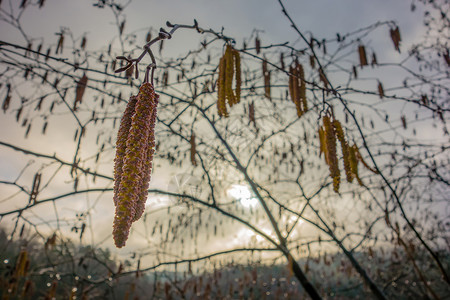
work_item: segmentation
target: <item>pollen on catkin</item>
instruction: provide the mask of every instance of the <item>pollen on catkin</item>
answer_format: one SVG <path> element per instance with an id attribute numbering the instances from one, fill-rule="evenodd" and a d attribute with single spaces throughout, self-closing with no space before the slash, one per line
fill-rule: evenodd
<path id="1" fill-rule="evenodd" d="M 329 117 L 324 115 L 323 119 L 323 123 L 325 130 L 325 135 L 326 145 L 328 157 L 328 162 L 330 173 L 330 175 L 333 179 L 333 188 L 336 193 L 339 191 L 340 179 L 340 172 L 338 164 L 337 154 L 336 147 L 336 137 L 334 128 Z"/>
<path id="2" fill-rule="evenodd" d="M 349 151 L 349 147 L 348 143 L 345 139 L 344 131 L 343 131 L 341 123 L 337 120 L 334 120 L 333 124 L 336 134 L 337 137 L 340 142 L 342 151 L 344 166 L 344 168 L 346 175 L 347 182 L 352 182 L 353 180 L 353 175 L 351 171 L 350 160 Z"/>
<path id="3" fill-rule="evenodd" d="M 156 111 L 159 95 L 155 94 L 153 87 L 150 83 L 144 83 L 140 88 L 139 94 L 135 97 L 131 97 L 123 116 L 118 133 L 115 163 L 115 170 L 114 203 L 116 207 L 113 230 L 113 234 L 115 245 L 119 248 L 124 246 L 128 237 L 132 222 L 137 220 L 141 217 L 144 210 L 147 197 L 147 191 L 150 179 L 152 167 L 152 162 L 155 145 L 154 127 L 156 120 Z"/>
<path id="4" fill-rule="evenodd" d="M 217 103 L 219 117 L 220 116 L 228 117 L 228 114 L 226 106 L 226 97 L 225 76 L 226 71 L 225 62 L 225 56 L 223 56 L 220 60 L 219 64 L 219 68 L 218 89 L 218 101 Z"/>
<path id="5" fill-rule="evenodd" d="M 297 61 L 296 61 L 294 65 L 290 67 L 289 86 L 289 90 L 292 102 L 296 105 L 297 115 L 300 118 L 308 109 L 307 105 L 306 94 L 306 86 L 303 66 Z"/>
<path id="6" fill-rule="evenodd" d="M 228 114 L 226 104 L 227 100 L 230 107 L 240 102 L 241 87 L 242 83 L 241 74 L 241 67 L 239 51 L 233 49 L 231 45 L 227 45 L 226 49 L 224 54 L 220 60 L 218 69 L 219 73 L 218 84 L 218 98 L 217 105 L 219 117 L 220 116 L 228 117 Z M 235 76 L 235 92 L 233 89 L 233 80 Z"/>

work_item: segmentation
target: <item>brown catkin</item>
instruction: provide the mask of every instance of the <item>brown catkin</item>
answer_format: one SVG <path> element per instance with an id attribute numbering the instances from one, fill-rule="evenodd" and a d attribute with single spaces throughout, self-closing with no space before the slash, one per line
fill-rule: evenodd
<path id="1" fill-rule="evenodd" d="M 115 164 L 114 169 L 114 204 L 117 205 L 117 197 L 121 180 L 122 174 L 122 170 L 124 159 L 126 152 L 126 143 L 131 125 L 131 118 L 134 113 L 137 100 L 137 96 L 131 96 L 121 120 L 119 128 L 118 133 L 116 144 L 116 155 L 114 161 Z"/>
<path id="2" fill-rule="evenodd" d="M 249 105 L 249 116 L 250 122 L 253 122 L 254 126 L 256 126 L 255 117 L 255 109 L 254 104 L 252 101 Z"/>
<path id="3" fill-rule="evenodd" d="M 397 28 L 392 29 L 391 27 L 390 31 L 390 35 L 394 45 L 395 49 L 399 52 L 400 52 L 400 44 L 401 38 L 398 26 L 395 27 Z"/>
<path id="4" fill-rule="evenodd" d="M 378 93 L 380 98 L 383 99 L 384 97 L 384 90 L 383 86 L 381 82 L 378 82 Z"/>
<path id="5" fill-rule="evenodd" d="M 314 69 L 315 67 L 315 57 L 312 55 L 310 55 L 309 58 L 311 68 Z"/>
<path id="6" fill-rule="evenodd" d="M 116 206 L 116 211 L 114 220 L 113 235 L 116 246 L 120 248 L 124 246 L 128 237 L 132 222 L 136 221 L 142 214 L 145 207 L 148 185 L 151 176 L 152 158 L 155 146 L 154 138 L 156 115 L 156 109 L 159 97 L 154 91 L 153 86 L 149 83 L 144 83 L 140 88 L 135 105 L 134 112 L 132 109 L 131 122 L 129 116 L 123 117 L 121 126 L 124 130 L 119 130 L 119 134 L 117 140 L 117 151 L 125 151 L 125 153 L 116 153 L 116 158 L 121 159 L 122 171 L 118 170 L 120 164 L 116 163 L 115 174 L 120 174 L 120 180 L 114 190 L 114 202 Z M 126 109 L 125 114 L 130 113 Z M 123 145 L 125 140 L 125 149 Z M 129 128 L 128 133 L 126 128 Z"/>
<path id="7" fill-rule="evenodd" d="M 340 173 L 338 163 L 336 147 L 336 136 L 334 128 L 328 116 L 323 116 L 323 123 L 325 130 L 326 145 L 327 149 L 328 157 L 328 166 L 329 164 L 330 175 L 333 179 L 333 188 L 335 192 L 339 192 L 340 178 Z"/>
<path id="8" fill-rule="evenodd" d="M 323 152 L 325 156 L 325 160 L 328 165 L 327 152 L 325 136 L 325 133 L 323 127 L 319 127 L 318 133 L 319 137 L 320 146 L 319 151 L 319 158 Z"/>
<path id="9" fill-rule="evenodd" d="M 297 69 L 291 66 L 290 68 L 289 85 L 289 90 L 291 99 L 294 104 L 295 104 L 297 112 L 297 116 L 300 117 L 302 113 L 301 108 L 299 104 L 298 98 L 299 92 L 298 80 L 297 73 Z"/>
<path id="10" fill-rule="evenodd" d="M 193 132 L 190 139 L 190 146 L 191 144 L 190 153 L 190 159 L 193 166 L 197 166 L 196 157 L 196 146 L 195 135 Z"/>
<path id="11" fill-rule="evenodd" d="M 85 73 L 83 75 L 79 81 L 77 82 L 76 91 L 76 95 L 73 107 L 73 110 L 76 111 L 77 109 L 77 105 L 82 103 L 82 99 L 85 92 L 86 87 L 88 79 L 88 78 Z"/>
<path id="12" fill-rule="evenodd" d="M 349 147 L 349 158 L 352 175 L 352 181 L 354 177 L 355 178 L 356 178 L 358 182 L 361 186 L 365 186 L 364 185 L 361 180 L 358 173 L 358 160 L 356 154 L 356 145 L 351 146 L 353 147 Z"/>
<path id="13" fill-rule="evenodd" d="M 258 36 L 257 38 L 256 36 L 255 41 L 255 45 L 256 53 L 259 54 L 260 54 L 261 48 L 260 50 L 261 44 L 261 42 Z"/>
<path id="14" fill-rule="evenodd" d="M 265 97 L 269 99 L 271 99 L 271 95 L 270 78 L 270 72 L 268 69 L 268 64 L 266 59 L 263 59 L 262 66 L 262 70 L 264 81 L 264 85 Z"/>
<path id="15" fill-rule="evenodd" d="M 303 113 L 307 112 L 308 108 L 307 106 L 306 91 L 306 85 L 304 71 L 303 67 L 301 64 L 297 63 L 297 66 L 300 86 L 299 87 L 299 100 L 301 103 L 302 109 L 302 113 Z"/>
<path id="16" fill-rule="evenodd" d="M 264 76 L 264 81 L 265 97 L 269 99 L 271 99 L 271 85 L 270 81 L 271 75 L 269 70 Z"/>
<path id="17" fill-rule="evenodd" d="M 362 66 L 368 65 L 366 51 L 365 52 L 365 47 L 362 45 L 361 44 L 358 48 L 360 64 Z"/>

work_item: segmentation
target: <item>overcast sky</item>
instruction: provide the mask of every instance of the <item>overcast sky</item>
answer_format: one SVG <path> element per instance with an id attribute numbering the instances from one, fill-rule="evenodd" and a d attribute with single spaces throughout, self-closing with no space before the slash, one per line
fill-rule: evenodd
<path id="1" fill-rule="evenodd" d="M 239 45 L 244 37 L 249 37 L 253 29 L 261 30 L 260 36 L 263 43 L 281 43 L 295 40 L 299 37 L 291 28 L 288 21 L 282 14 L 277 0 L 228 0 L 224 1 L 210 0 L 177 0 L 155 1 L 134 0 L 126 9 L 127 22 L 125 32 L 137 31 L 146 32 L 150 27 L 159 28 L 169 21 L 173 23 L 192 24 L 195 17 L 198 21 L 201 27 L 219 30 L 224 26 L 226 35 L 235 37 Z M 284 2 L 288 11 L 303 32 L 313 32 L 318 39 L 334 37 L 337 32 L 344 33 L 381 21 L 392 20 L 396 21 L 401 29 L 405 49 L 423 34 L 420 23 L 422 18 L 420 9 L 414 13 L 410 12 L 411 0 L 328 0 L 302 1 L 286 0 Z M 86 34 L 88 39 L 87 51 L 107 47 L 109 41 L 117 35 L 111 11 L 107 9 L 99 9 L 92 6 L 93 1 L 83 0 L 47 0 L 43 9 L 31 8 L 22 17 L 24 30 L 32 37 L 42 37 L 46 43 L 55 44 L 57 40 L 55 33 L 59 32 L 61 27 L 69 27 L 76 38 Z M 0 113 L 0 139 L 16 145 L 27 147 L 46 154 L 63 153 L 65 145 L 56 141 L 68 133 L 63 130 L 54 131 L 53 140 L 49 141 L 51 148 L 32 139 L 23 140 L 23 129 L 11 128 L 7 125 L 14 121 L 14 116 Z M 0 147 L 0 161 L 1 165 L 0 178 L 9 178 L 23 167 L 23 161 L 11 151 Z M 0 40 L 26 45 L 24 40 L 17 31 L 2 23 L 0 27 Z M 382 47 L 383 43 L 392 48 L 387 30 L 374 34 L 372 42 Z M 104 236 L 110 233 L 111 215 L 100 214 L 106 225 L 101 230 Z M 178 56 L 177 48 L 167 46 L 163 55 Z M 173 37 L 185 41 L 182 34 Z M 78 205 L 72 203 L 70 209 L 77 209 Z M 2 7 L 8 5 L 8 1 L 3 0 Z M 111 246 L 109 242 L 104 245 Z"/>

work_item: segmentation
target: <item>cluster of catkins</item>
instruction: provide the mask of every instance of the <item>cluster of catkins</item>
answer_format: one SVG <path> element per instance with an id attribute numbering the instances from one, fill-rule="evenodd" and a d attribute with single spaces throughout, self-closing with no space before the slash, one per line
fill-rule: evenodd
<path id="1" fill-rule="evenodd" d="M 226 106 L 226 99 L 230 107 L 240 102 L 241 84 L 241 73 L 240 58 L 239 51 L 233 49 L 231 45 L 227 44 L 225 52 L 219 63 L 218 93 L 218 100 L 217 104 L 219 116 L 223 116 L 228 117 L 228 114 Z M 236 87 L 234 92 L 232 86 L 234 76 Z"/>
<path id="2" fill-rule="evenodd" d="M 115 245 L 119 248 L 124 246 L 128 237 L 132 222 L 137 221 L 143 214 L 147 197 L 147 192 L 151 175 L 153 155 L 155 150 L 155 125 L 159 95 L 156 94 L 151 83 L 144 83 L 140 88 L 138 96 L 131 96 L 120 123 L 116 146 L 116 152 L 114 172 L 114 202 L 116 209 L 113 230 L 113 234 Z"/>
<path id="3" fill-rule="evenodd" d="M 294 61 L 296 62 L 290 66 L 289 73 L 290 73 L 289 78 L 289 91 L 292 102 L 296 105 L 297 115 L 300 118 L 308 109 L 306 95 L 306 85 L 304 71 L 303 67 L 298 61 Z"/>
<path id="4" fill-rule="evenodd" d="M 340 179 L 340 173 L 337 154 L 337 140 L 340 141 L 344 166 L 347 182 L 351 183 L 355 177 L 361 187 L 363 184 L 358 173 L 358 162 L 361 162 L 366 168 L 375 173 L 377 173 L 377 171 L 369 167 L 362 157 L 356 144 L 350 146 L 346 140 L 341 124 L 338 120 L 331 120 L 329 116 L 323 116 L 323 126 L 319 127 L 320 155 L 324 153 L 326 163 L 328 164 L 330 172 L 330 176 L 333 180 L 333 188 L 336 193 L 339 193 Z"/>

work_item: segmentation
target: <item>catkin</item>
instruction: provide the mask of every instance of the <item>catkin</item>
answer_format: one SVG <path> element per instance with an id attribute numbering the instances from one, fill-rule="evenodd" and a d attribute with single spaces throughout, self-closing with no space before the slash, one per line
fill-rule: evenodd
<path id="1" fill-rule="evenodd" d="M 302 113 L 304 113 L 308 111 L 306 96 L 306 85 L 304 71 L 303 67 L 301 64 L 297 63 L 298 75 L 300 77 L 298 77 L 300 85 L 299 88 L 299 101 L 301 101 L 302 111 Z"/>
<path id="2" fill-rule="evenodd" d="M 88 79 L 85 73 L 83 75 L 79 81 L 77 83 L 76 91 L 76 95 L 73 107 L 73 110 L 76 111 L 77 109 L 77 104 L 80 103 L 80 104 L 82 103 L 82 99 L 85 91 Z"/>
<path id="3" fill-rule="evenodd" d="M 366 53 L 365 48 L 363 45 L 360 45 L 358 48 L 360 63 L 361 67 L 362 66 L 368 65 Z"/>
<path id="4" fill-rule="evenodd" d="M 382 100 L 384 97 L 384 89 L 381 82 L 378 82 L 378 90 L 379 96 Z"/>
<path id="5" fill-rule="evenodd" d="M 217 101 L 218 112 L 219 116 L 223 116 L 227 117 L 228 115 L 225 100 L 226 102 L 225 85 L 225 56 L 223 56 L 220 60 L 219 64 L 219 68 L 218 89 L 218 103 Z"/>
<path id="6" fill-rule="evenodd" d="M 270 72 L 268 69 L 268 65 L 267 60 L 264 59 L 262 63 L 262 69 L 264 81 L 264 85 L 265 97 L 269 99 L 271 99 L 271 95 L 270 76 Z"/>
<path id="7" fill-rule="evenodd" d="M 152 164 L 152 160 L 155 146 L 154 137 L 154 129 L 156 118 L 156 109 L 159 97 L 154 91 L 153 86 L 149 83 L 144 83 L 141 87 L 137 97 L 131 97 L 130 101 L 124 114 L 118 134 L 115 167 L 115 175 L 114 202 L 116 206 L 116 211 L 114 220 L 113 235 L 116 246 L 120 248 L 124 246 L 128 237 L 132 222 L 137 220 L 142 214 L 144 209 L 147 196 L 148 183 L 150 179 Z"/>
<path id="8" fill-rule="evenodd" d="M 230 107 L 240 102 L 241 87 L 242 83 L 241 74 L 241 68 L 239 51 L 233 49 L 231 45 L 227 45 L 226 49 L 224 54 L 220 60 L 219 65 L 218 92 L 218 99 L 217 103 L 218 111 L 219 116 L 228 116 L 226 105 L 227 100 Z M 236 92 L 233 91 L 232 84 L 234 76 L 236 74 Z"/>
<path id="9" fill-rule="evenodd" d="M 333 179 L 333 188 L 335 192 L 339 192 L 340 178 L 340 173 L 338 163 L 336 147 L 336 136 L 334 128 L 328 116 L 323 116 L 323 123 L 325 130 L 326 147 L 328 156 L 328 162 L 330 173 L 330 175 Z"/>
<path id="10" fill-rule="evenodd" d="M 126 108 L 121 120 L 118 132 L 116 144 L 116 153 L 114 161 L 115 164 L 114 169 L 114 204 L 117 205 L 117 198 L 121 180 L 122 175 L 122 171 L 124 159 L 126 152 L 126 144 L 131 125 L 131 118 L 135 112 L 135 108 L 137 101 L 137 96 L 132 96 L 129 101 Z"/>
<path id="11" fill-rule="evenodd" d="M 234 76 L 234 65 L 233 58 L 232 49 L 231 45 L 227 45 L 225 53 L 225 85 L 226 97 L 228 101 L 228 103 L 230 107 L 236 103 L 236 101 L 234 93 L 232 88 L 232 84 Z"/>
<path id="12" fill-rule="evenodd" d="M 392 29 L 391 27 L 390 31 L 390 35 L 394 45 L 395 49 L 399 52 L 400 52 L 400 47 L 399 49 L 401 38 L 398 26 L 395 27 L 397 28 Z"/>
<path id="13" fill-rule="evenodd" d="M 240 101 L 241 87 L 242 83 L 241 74 L 241 70 L 240 55 L 238 50 L 232 49 L 233 59 L 235 64 L 236 84 L 235 95 L 236 99 L 236 103 L 239 103 Z"/>
<path id="14" fill-rule="evenodd" d="M 255 109 L 254 104 L 252 101 L 249 105 L 249 118 L 251 123 L 252 121 L 255 126 L 256 126 L 255 117 Z"/>
<path id="15" fill-rule="evenodd" d="M 190 152 L 190 156 L 191 162 L 193 166 L 197 166 L 196 157 L 196 148 L 195 135 L 193 132 L 190 139 L 190 146 L 191 144 Z"/>
<path id="16" fill-rule="evenodd" d="M 337 137 L 340 142 L 343 156 L 344 168 L 346 175 L 347 182 L 352 182 L 353 180 L 353 175 L 351 171 L 350 161 L 349 150 L 349 146 L 345 138 L 344 132 L 341 124 L 338 120 L 334 120 L 333 124 L 336 134 Z"/>
<path id="17" fill-rule="evenodd" d="M 319 158 L 323 152 L 325 156 L 325 160 L 328 165 L 327 152 L 326 154 L 327 148 L 326 147 L 325 132 L 323 127 L 319 127 L 318 133 L 319 137 L 320 146 L 319 151 Z"/>
<path id="18" fill-rule="evenodd" d="M 307 110 L 306 91 L 306 86 L 303 66 L 296 61 L 294 66 L 290 67 L 289 85 L 289 89 L 290 95 L 292 100 L 296 106 L 297 112 L 298 117 L 302 116 Z"/>
<path id="19" fill-rule="evenodd" d="M 358 173 L 358 160 L 356 155 L 357 149 L 356 145 L 351 146 L 353 147 L 349 147 L 349 157 L 351 170 L 353 175 L 352 177 L 356 178 L 358 182 L 361 186 L 365 186 L 364 185 L 361 180 Z"/>

